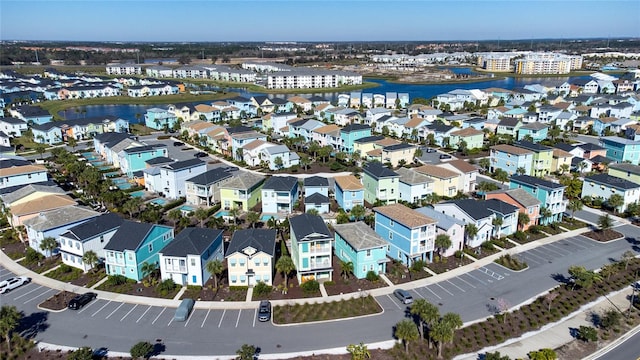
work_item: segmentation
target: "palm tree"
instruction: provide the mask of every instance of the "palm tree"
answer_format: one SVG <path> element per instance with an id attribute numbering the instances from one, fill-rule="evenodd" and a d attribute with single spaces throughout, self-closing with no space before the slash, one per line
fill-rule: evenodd
<path id="1" fill-rule="evenodd" d="M 488 158 L 483 158 L 479 160 L 478 163 L 479 166 L 486 171 L 488 171 L 490 167 L 490 159 Z"/>
<path id="2" fill-rule="evenodd" d="M 414 341 L 418 339 L 420 335 L 416 326 L 410 319 L 406 319 L 401 321 L 396 324 L 394 333 L 395 337 L 402 341 L 405 347 L 405 353 L 408 353 L 408 349 L 409 342 Z"/>
<path id="3" fill-rule="evenodd" d="M 345 280 L 348 280 L 349 275 L 354 272 L 354 266 L 353 262 L 348 262 L 341 260 L 340 261 L 341 276 L 343 276 Z"/>
<path id="4" fill-rule="evenodd" d="M 609 215 L 610 214 L 606 214 L 599 217 L 598 224 L 600 231 L 603 232 L 609 229 L 613 226 L 613 221 Z"/>
<path id="5" fill-rule="evenodd" d="M 82 258 L 83 263 L 84 263 L 90 267 L 90 269 L 94 269 L 97 264 L 99 260 L 97 255 L 95 251 L 89 250 L 84 253 L 84 254 Z"/>
<path id="6" fill-rule="evenodd" d="M 46 257 L 47 256 L 51 256 L 53 251 L 58 247 L 58 244 L 55 238 L 51 237 L 46 237 L 41 241 L 40 245 L 40 249 L 45 252 Z"/>
<path id="7" fill-rule="evenodd" d="M 234 224 L 237 224 L 237 220 L 241 210 L 237 207 L 232 207 L 229 211 L 229 216 L 231 216 L 233 218 L 234 222 Z"/>
<path id="8" fill-rule="evenodd" d="M 15 306 L 3 305 L 0 309 L 0 332 L 6 340 L 8 352 L 11 353 L 11 343 L 12 333 L 18 326 L 23 316 L 21 312 L 19 312 Z"/>
<path id="9" fill-rule="evenodd" d="M 530 218 L 526 213 L 520 212 L 519 211 L 518 216 L 517 223 L 519 228 L 524 231 L 524 227 L 528 224 L 530 223 Z"/>
<path id="10" fill-rule="evenodd" d="M 551 210 L 545 207 L 541 207 L 539 212 L 540 216 L 545 224 L 549 222 L 548 220 L 553 214 Z"/>
<path id="11" fill-rule="evenodd" d="M 440 259 L 442 259 L 443 253 L 444 251 L 452 246 L 452 242 L 450 238 L 447 234 L 440 234 L 435 237 L 434 245 L 438 248 L 438 252 Z"/>
<path id="12" fill-rule="evenodd" d="M 471 239 L 475 238 L 478 233 L 478 229 L 476 225 L 471 223 L 465 225 L 465 232 L 467 236 L 467 241 L 468 243 Z"/>
<path id="13" fill-rule="evenodd" d="M 143 202 L 141 198 L 137 197 L 131 197 L 128 201 L 123 204 L 123 210 L 128 213 L 129 213 L 131 220 L 133 217 L 133 213 L 139 211 L 141 206 Z"/>
<path id="14" fill-rule="evenodd" d="M 518 167 L 516 171 L 516 174 L 519 175 L 525 175 L 526 173 L 526 169 L 523 167 Z"/>
<path id="15" fill-rule="evenodd" d="M 68 143 L 68 147 L 69 145 L 75 153 L 75 148 L 78 144 L 77 140 L 74 138 L 69 138 L 67 142 Z"/>
<path id="16" fill-rule="evenodd" d="M 210 260 L 206 262 L 205 267 L 206 271 L 213 277 L 214 281 L 214 286 L 217 290 L 218 286 L 218 281 L 219 275 L 223 273 L 224 269 L 224 266 L 221 260 L 217 259 L 213 259 L 215 260 Z"/>
<path id="17" fill-rule="evenodd" d="M 310 208 L 305 212 L 311 215 L 319 215 L 319 213 L 318 209 L 314 208 Z"/>
<path id="18" fill-rule="evenodd" d="M 365 216 L 366 212 L 366 209 L 361 205 L 355 205 L 350 211 L 351 215 L 354 216 L 356 221 L 360 220 L 361 219 Z"/>
<path id="19" fill-rule="evenodd" d="M 311 162 L 308 156 L 306 155 L 301 155 L 300 158 L 300 165 L 302 166 L 303 170 L 307 170 Z"/>
<path id="20" fill-rule="evenodd" d="M 442 357 L 442 345 L 448 342 L 452 342 L 454 337 L 455 331 L 463 325 L 462 321 L 459 315 L 454 313 L 446 313 L 433 327 L 431 338 L 438 343 L 438 357 Z"/>
<path id="21" fill-rule="evenodd" d="M 149 276 L 149 279 L 152 283 L 155 276 L 154 273 L 155 272 L 157 268 L 157 264 L 153 262 L 150 263 L 146 261 L 142 263 L 140 271 L 141 271 L 143 278 Z"/>
<path id="22" fill-rule="evenodd" d="M 169 219 L 173 221 L 173 225 L 174 227 L 176 226 L 178 221 L 182 218 L 182 212 L 177 208 L 170 210 L 167 215 Z"/>
<path id="23" fill-rule="evenodd" d="M 582 210 L 583 206 L 583 203 L 581 199 L 579 198 L 575 198 L 577 199 L 571 199 L 567 207 L 571 212 L 572 214 L 572 218 L 576 217 L 575 216 L 575 212 L 578 211 Z"/>
<path id="24" fill-rule="evenodd" d="M 194 215 L 197 220 L 199 220 L 200 224 L 200 227 L 204 227 L 204 221 L 209 218 L 209 213 L 206 209 L 202 208 L 199 208 L 195 210 Z"/>
<path id="25" fill-rule="evenodd" d="M 614 212 L 614 214 L 618 212 L 618 209 L 622 207 L 624 204 L 624 199 L 621 195 L 617 194 L 612 194 L 606 202 L 608 206 L 612 208 Z"/>
<path id="26" fill-rule="evenodd" d="M 252 226 L 250 227 L 255 228 L 255 224 L 260 220 L 260 214 L 254 211 L 249 211 L 246 216 L 246 217 L 247 222 Z"/>
<path id="27" fill-rule="evenodd" d="M 565 174 L 564 173 L 569 171 L 570 169 L 570 165 L 568 164 L 562 164 L 559 169 L 561 174 Z"/>
<path id="28" fill-rule="evenodd" d="M 433 323 L 434 323 L 438 320 L 440 316 L 438 307 L 432 304 L 425 299 L 416 299 L 412 305 L 410 310 L 412 314 L 418 318 L 419 324 L 418 330 L 419 330 L 422 339 L 425 339 L 424 329 L 425 325 L 430 329 Z M 431 345 L 430 340 L 429 342 L 429 348 Z"/>
<path id="29" fill-rule="evenodd" d="M 497 217 L 492 220 L 492 225 L 494 226 L 495 236 L 498 237 L 499 237 L 501 228 L 503 224 L 503 219 L 499 217 Z"/>
<path id="30" fill-rule="evenodd" d="M 290 256 L 283 255 L 277 261 L 275 266 L 277 271 L 283 274 L 284 280 L 285 281 L 284 286 L 284 293 L 286 293 L 288 289 L 287 282 L 288 284 L 288 278 L 295 269 L 295 265 L 293 261 Z"/>

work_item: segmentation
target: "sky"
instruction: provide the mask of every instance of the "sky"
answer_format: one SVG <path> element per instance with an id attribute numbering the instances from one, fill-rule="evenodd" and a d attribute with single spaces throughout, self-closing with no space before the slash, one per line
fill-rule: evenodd
<path id="1" fill-rule="evenodd" d="M 424 41 L 457 40 L 491 40 L 510 39 L 640 37 L 640 0 L 531 0 L 497 0 L 401 1 L 391 0 L 381 1 L 359 0 L 327 1 L 300 0 L 294 1 L 227 1 L 205 0 L 200 1 L 142 0 L 84 0 L 64 1 L 0 0 L 0 40 L 134 41 L 165 42 L 306 41 Z"/>

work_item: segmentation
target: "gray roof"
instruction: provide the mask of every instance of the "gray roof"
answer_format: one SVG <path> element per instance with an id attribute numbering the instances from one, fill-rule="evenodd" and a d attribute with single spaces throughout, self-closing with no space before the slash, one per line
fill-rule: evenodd
<path id="1" fill-rule="evenodd" d="M 382 247 L 386 247 L 388 243 L 366 224 L 360 221 L 360 222 L 341 224 L 334 225 L 335 232 L 339 235 L 357 251 Z"/>
<path id="2" fill-rule="evenodd" d="M 636 145 L 640 144 L 640 141 L 630 140 L 631 139 L 622 138 L 615 136 L 610 136 L 606 137 L 601 137 L 600 140 L 603 141 L 608 142 L 606 141 L 614 142 L 619 144 L 628 145 Z"/>
<path id="3" fill-rule="evenodd" d="M 367 143 L 376 142 L 385 138 L 384 136 L 367 136 L 369 137 L 365 137 L 358 139 L 354 140 L 355 143 Z"/>
<path id="4" fill-rule="evenodd" d="M 640 184 L 637 184 L 628 180 L 616 177 L 606 174 L 599 174 L 588 177 L 585 177 L 584 180 L 585 182 L 592 181 L 596 183 L 601 184 L 607 185 L 614 188 L 626 190 L 640 188 Z"/>
<path id="5" fill-rule="evenodd" d="M 514 146 L 522 148 L 536 152 L 543 151 L 552 151 L 552 147 L 545 146 L 540 144 L 522 140 L 514 143 Z"/>
<path id="6" fill-rule="evenodd" d="M 593 151 L 604 150 L 606 149 L 598 145 L 590 143 L 582 143 L 584 144 L 575 145 L 575 147 L 577 147 L 585 151 Z"/>
<path id="7" fill-rule="evenodd" d="M 290 152 L 290 149 L 285 145 L 272 145 L 274 146 L 269 146 L 264 149 L 267 152 L 271 155 L 284 153 L 286 152 Z"/>
<path id="8" fill-rule="evenodd" d="M 201 160 L 197 158 L 193 158 L 195 159 L 190 159 L 182 161 L 175 162 L 170 164 L 163 165 L 162 168 L 177 171 L 194 167 L 202 165 L 206 165 L 206 163 Z"/>
<path id="9" fill-rule="evenodd" d="M 414 210 L 420 213 L 437 221 L 436 223 L 436 227 L 442 229 L 446 230 L 450 229 L 453 225 L 457 224 L 464 227 L 464 222 L 453 217 L 437 211 L 430 207 L 422 207 Z"/>
<path id="10" fill-rule="evenodd" d="M 291 191 L 297 184 L 298 179 L 292 176 L 271 176 L 264 182 L 263 190 L 287 191 Z"/>
<path id="11" fill-rule="evenodd" d="M 225 254 L 225 258 L 237 252 L 241 252 L 248 247 L 250 247 L 275 257 L 276 229 L 245 229 L 243 230 L 238 230 L 234 233 L 227 250 Z"/>
<path id="12" fill-rule="evenodd" d="M 477 220 L 483 219 L 491 216 L 494 213 L 488 209 L 484 201 L 479 201 L 472 199 L 461 199 L 444 202 L 454 204 L 474 219 Z"/>
<path id="13" fill-rule="evenodd" d="M 398 143 L 400 144 L 396 144 L 384 147 L 384 151 L 394 151 L 406 149 L 411 148 L 415 148 L 415 145 L 410 144 L 406 143 Z"/>
<path id="14" fill-rule="evenodd" d="M 162 165 L 174 162 L 174 160 L 170 158 L 161 156 L 159 157 L 153 158 L 145 161 L 145 163 L 153 166 Z"/>
<path id="15" fill-rule="evenodd" d="M 428 176 L 413 170 L 406 168 L 400 168 L 396 170 L 396 173 L 400 175 L 399 181 L 411 185 L 429 183 L 436 182 Z"/>
<path id="16" fill-rule="evenodd" d="M 10 204 L 22 198 L 39 191 L 48 193 L 53 194 L 65 194 L 65 191 L 57 186 L 51 186 L 32 184 L 28 184 L 10 193 L 6 193 L 1 195 L 0 196 L 5 204 Z"/>
<path id="17" fill-rule="evenodd" d="M 519 123 L 521 123 L 521 120 L 517 118 L 509 117 L 505 117 L 497 124 L 500 126 L 514 127 Z"/>
<path id="18" fill-rule="evenodd" d="M 76 240 L 84 241 L 96 237 L 96 236 L 110 231 L 119 227 L 124 220 L 121 217 L 114 213 L 107 213 L 94 218 L 86 222 L 71 228 L 60 236 Z"/>
<path id="19" fill-rule="evenodd" d="M 497 212 L 504 215 L 511 214 L 518 211 L 518 208 L 515 206 L 507 203 L 498 199 L 490 199 L 484 201 L 486 208 L 494 212 Z"/>
<path id="20" fill-rule="evenodd" d="M 164 148 L 168 147 L 164 144 L 154 144 L 152 145 L 143 145 L 141 146 L 124 149 L 123 151 L 128 154 L 142 153 L 143 152 L 152 151 L 158 148 Z"/>
<path id="21" fill-rule="evenodd" d="M 76 206 L 69 206 L 63 208 L 47 211 L 40 214 L 36 217 L 25 220 L 23 223 L 26 227 L 29 227 L 36 231 L 44 231 L 60 227 L 94 217 L 98 216 L 100 213 L 95 211 Z"/>
<path id="22" fill-rule="evenodd" d="M 512 175 L 510 179 L 512 181 L 520 182 L 531 186 L 542 187 L 553 189 L 563 188 L 566 187 L 560 184 L 545 180 L 540 178 L 527 175 Z"/>
<path id="23" fill-rule="evenodd" d="M 253 187 L 264 180 L 265 178 L 264 176 L 251 173 L 244 173 L 244 172 L 240 175 L 235 175 L 221 187 L 231 189 L 239 189 L 244 190 L 249 189 Z"/>
<path id="24" fill-rule="evenodd" d="M 136 250 L 142 243 L 146 237 L 153 228 L 155 226 L 163 227 L 167 229 L 171 229 L 170 227 L 159 225 L 129 221 L 124 221 L 108 243 L 104 248 L 106 250 L 125 251 L 123 250 Z"/>
<path id="25" fill-rule="evenodd" d="M 307 197 L 305 197 L 305 201 L 304 199 L 305 204 L 326 204 L 330 203 L 330 199 L 326 196 L 317 192 L 316 192 L 311 195 Z"/>
<path id="26" fill-rule="evenodd" d="M 228 172 L 221 168 L 214 168 L 203 173 L 195 176 L 185 181 L 200 185 L 208 185 L 213 184 L 228 178 L 231 178 L 232 175 L 228 173 Z"/>
<path id="27" fill-rule="evenodd" d="M 305 240 L 304 238 L 310 235 L 316 234 L 325 238 L 331 238 L 331 234 L 322 218 L 319 216 L 305 213 L 291 218 L 289 220 L 292 232 L 294 233 L 296 238 L 299 242 Z"/>
<path id="28" fill-rule="evenodd" d="M 525 207 L 529 207 L 539 205 L 541 204 L 541 201 L 536 198 L 525 190 L 517 188 L 516 189 L 502 190 L 498 190 L 490 192 L 490 194 L 495 193 L 504 193 L 511 197 L 517 202 Z"/>
<path id="29" fill-rule="evenodd" d="M 321 187 L 325 186 L 325 187 L 329 185 L 329 180 L 326 178 L 318 176 L 311 176 L 304 179 L 303 183 L 305 187 Z"/>
<path id="30" fill-rule="evenodd" d="M 520 129 L 537 130 L 541 130 L 549 127 L 548 125 L 537 122 L 532 122 L 534 123 L 528 123 L 523 125 Z"/>
<path id="31" fill-rule="evenodd" d="M 398 177 L 399 175 L 393 171 L 387 168 L 380 163 L 375 161 L 366 164 L 363 168 L 363 171 L 377 179 L 381 178 L 390 177 Z"/>
<path id="32" fill-rule="evenodd" d="M 26 124 L 26 122 L 24 120 L 12 117 L 0 117 L 0 122 L 5 122 L 11 124 Z"/>
<path id="33" fill-rule="evenodd" d="M 222 246 L 222 230 L 203 228 L 189 227 L 182 230 L 173 240 L 161 250 L 162 255 L 169 256 L 185 257 L 188 255 L 202 255 L 215 241 L 219 242 L 218 246 Z"/>
<path id="34" fill-rule="evenodd" d="M 628 172 L 634 174 L 640 174 L 640 166 L 628 163 L 615 163 L 615 164 L 608 165 L 610 169 L 614 169 Z"/>

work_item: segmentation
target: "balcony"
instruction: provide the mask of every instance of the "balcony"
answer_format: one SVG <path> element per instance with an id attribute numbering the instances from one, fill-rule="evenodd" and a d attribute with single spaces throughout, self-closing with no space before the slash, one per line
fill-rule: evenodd
<path id="1" fill-rule="evenodd" d="M 328 259 L 325 260 L 317 261 L 310 260 L 310 270 L 324 269 L 331 268 L 331 261 Z"/>
<path id="2" fill-rule="evenodd" d="M 166 271 L 176 273 L 187 273 L 187 270 L 186 266 L 166 266 L 165 269 Z"/>
<path id="3" fill-rule="evenodd" d="M 331 245 L 328 245 L 324 246 L 310 246 L 309 251 L 309 252 L 313 254 L 324 253 L 330 254 L 332 250 L 332 249 Z"/>

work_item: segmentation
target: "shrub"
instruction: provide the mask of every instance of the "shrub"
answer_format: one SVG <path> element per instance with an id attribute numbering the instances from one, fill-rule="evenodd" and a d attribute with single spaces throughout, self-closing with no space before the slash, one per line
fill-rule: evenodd
<path id="1" fill-rule="evenodd" d="M 542 230 L 540 225 L 534 225 L 530 227 L 529 227 L 528 231 L 532 234 L 540 234 Z"/>
<path id="2" fill-rule="evenodd" d="M 513 235 L 514 238 L 519 241 L 525 241 L 527 237 L 525 233 L 522 231 L 516 231 Z"/>
<path id="3" fill-rule="evenodd" d="M 338 162 L 332 162 L 330 166 L 330 169 L 333 171 L 341 171 L 345 168 L 344 165 L 343 165 Z"/>
<path id="4" fill-rule="evenodd" d="M 455 258 L 462 259 L 464 255 L 464 252 L 461 250 L 456 250 L 454 254 Z"/>
<path id="5" fill-rule="evenodd" d="M 147 358 L 149 354 L 153 351 L 153 345 L 150 343 L 145 341 L 141 341 L 134 345 L 130 350 L 131 357 L 135 359 L 140 358 Z"/>
<path id="6" fill-rule="evenodd" d="M 594 328 L 590 326 L 580 326 L 578 330 L 577 337 L 580 340 L 587 342 L 593 342 L 597 341 L 597 330 Z"/>
<path id="7" fill-rule="evenodd" d="M 111 286 L 117 286 L 126 284 L 129 280 L 123 275 L 109 275 L 107 280 L 106 283 Z"/>
<path id="8" fill-rule="evenodd" d="M 92 360 L 93 358 L 93 352 L 91 348 L 89 347 L 82 347 L 75 350 L 68 355 L 67 360 Z"/>
<path id="9" fill-rule="evenodd" d="M 35 250 L 31 248 L 27 248 L 25 256 L 24 263 L 31 264 L 37 263 L 39 261 L 43 260 L 45 257 L 41 254 Z"/>
<path id="10" fill-rule="evenodd" d="M 166 135 L 161 135 L 157 137 L 157 140 L 166 140 L 170 138 L 170 136 Z"/>
<path id="11" fill-rule="evenodd" d="M 315 280 L 309 280 L 304 283 L 301 286 L 303 293 L 308 295 L 313 294 L 319 292 L 320 287 L 319 283 Z"/>
<path id="12" fill-rule="evenodd" d="M 368 271 L 366 275 L 366 278 L 368 281 L 375 282 L 379 280 L 379 275 L 374 271 Z"/>
<path id="13" fill-rule="evenodd" d="M 492 242 L 490 241 L 486 241 L 481 244 L 481 248 L 484 250 L 489 251 L 494 249 L 494 246 Z"/>
<path id="14" fill-rule="evenodd" d="M 423 270 L 427 265 L 427 263 L 425 261 L 421 260 L 417 260 L 412 263 L 410 270 L 414 272 L 418 272 L 423 271 Z"/>
<path id="15" fill-rule="evenodd" d="M 73 268 L 70 266 L 66 264 L 61 264 L 58 269 L 58 272 L 61 273 L 69 273 L 73 271 Z"/>
<path id="16" fill-rule="evenodd" d="M 612 327 L 616 327 L 619 326 L 622 317 L 620 313 L 615 309 L 611 309 L 607 310 L 603 315 L 600 320 L 600 326 L 604 329 L 608 329 Z"/>
<path id="17" fill-rule="evenodd" d="M 254 286 L 253 290 L 253 294 L 259 297 L 268 295 L 272 290 L 272 287 L 265 283 L 261 281 L 258 281 L 256 285 Z"/>
<path id="18" fill-rule="evenodd" d="M 335 282 L 333 281 L 325 281 L 324 284 L 326 286 L 331 286 L 335 285 Z"/>
<path id="19" fill-rule="evenodd" d="M 162 294 L 167 294 L 174 290 L 176 287 L 176 283 L 171 279 L 167 279 L 163 281 L 157 286 L 157 290 Z"/>

